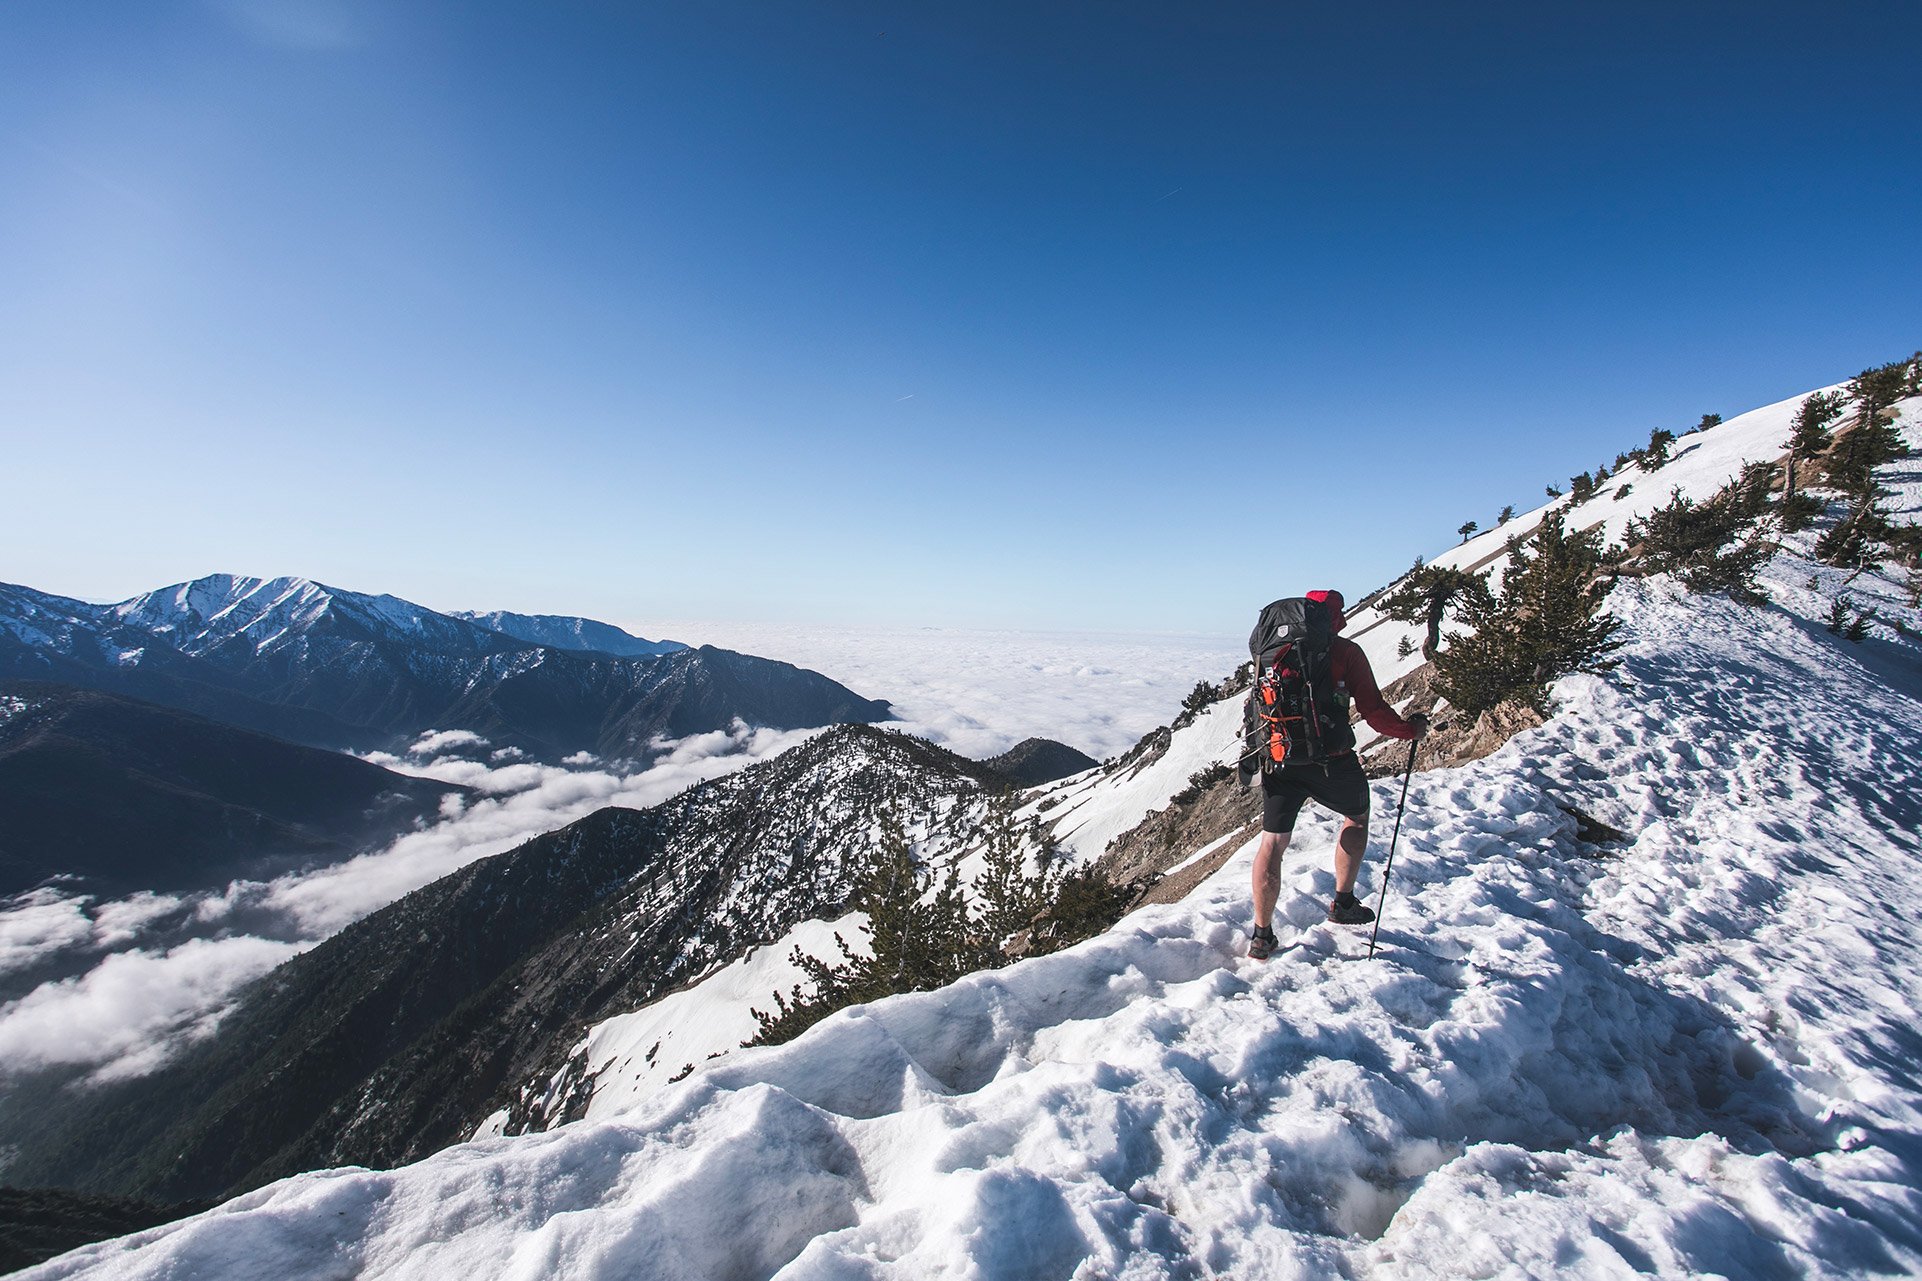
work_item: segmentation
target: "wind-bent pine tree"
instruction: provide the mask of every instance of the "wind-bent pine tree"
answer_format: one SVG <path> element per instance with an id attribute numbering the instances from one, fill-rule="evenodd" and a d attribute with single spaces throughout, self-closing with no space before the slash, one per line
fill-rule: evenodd
<path id="1" fill-rule="evenodd" d="M 1569 534 L 1561 512 L 1550 512 L 1528 540 L 1516 544 L 1498 596 L 1464 600 L 1459 617 L 1473 629 L 1472 635 L 1458 638 L 1435 658 L 1438 692 L 1467 715 L 1477 715 L 1506 701 L 1521 702 L 1546 715 L 1550 683 L 1572 672 L 1605 673 L 1617 664 L 1607 656 L 1622 643 L 1613 638 L 1621 623 L 1600 610 L 1614 578 L 1602 576 L 1605 565 L 1600 529 Z"/>
<path id="2" fill-rule="evenodd" d="M 1379 602 L 1379 608 L 1390 618 L 1400 622 L 1422 624 L 1425 629 L 1425 638 L 1421 646 L 1422 657 L 1432 662 L 1440 652 L 1441 628 L 1451 607 L 1460 612 L 1475 605 L 1484 608 L 1492 603 L 1485 573 L 1479 574 L 1448 567 L 1417 567 L 1396 589 Z"/>
<path id="3" fill-rule="evenodd" d="M 1461 537 L 1461 541 L 1465 544 L 1479 528 L 1477 521 L 1469 520 L 1459 527 L 1457 532 Z"/>

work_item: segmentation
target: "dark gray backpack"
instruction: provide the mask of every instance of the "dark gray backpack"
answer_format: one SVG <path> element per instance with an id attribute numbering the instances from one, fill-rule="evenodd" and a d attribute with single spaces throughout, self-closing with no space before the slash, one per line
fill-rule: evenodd
<path id="1" fill-rule="evenodd" d="M 1239 769 L 1244 782 L 1287 765 L 1324 763 L 1329 755 L 1354 746 L 1347 715 L 1330 670 L 1331 621 L 1325 604 L 1303 598 L 1284 598 L 1263 608 L 1248 643 L 1255 666 L 1255 682 L 1244 707 L 1244 752 Z"/>

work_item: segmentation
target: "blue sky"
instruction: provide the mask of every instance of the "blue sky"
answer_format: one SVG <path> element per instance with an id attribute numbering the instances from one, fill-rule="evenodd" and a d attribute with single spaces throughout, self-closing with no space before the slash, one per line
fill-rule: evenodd
<path id="1" fill-rule="evenodd" d="M 440 606 L 582 613 L 636 626 L 661 618 L 1241 632 L 1263 601 L 1324 582 L 1366 591 L 1498 509 L 1707 411 L 1731 415 L 1907 354 L 1920 343 L 1915 5 L 1652 4 L 606 3 L 15 0 L 0 47 L 0 426 L 7 459 L 0 579 L 101 600 L 213 571 L 300 575 Z"/>

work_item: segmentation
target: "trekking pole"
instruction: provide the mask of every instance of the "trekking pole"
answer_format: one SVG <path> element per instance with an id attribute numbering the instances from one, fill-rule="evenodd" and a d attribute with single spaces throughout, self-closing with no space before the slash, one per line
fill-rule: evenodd
<path id="1" fill-rule="evenodd" d="M 1374 954 L 1390 876 L 1392 872 L 1392 861 L 1405 809 L 1410 779 L 1421 739 L 1420 735 L 1412 741 L 1399 802 L 1396 821 L 1385 865 L 1376 915 L 1369 946 L 1369 957 Z"/>

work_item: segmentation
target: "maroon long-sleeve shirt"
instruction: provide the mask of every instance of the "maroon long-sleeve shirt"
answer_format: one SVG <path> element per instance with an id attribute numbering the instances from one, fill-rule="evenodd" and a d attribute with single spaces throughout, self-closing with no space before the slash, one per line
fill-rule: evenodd
<path id="1" fill-rule="evenodd" d="M 1329 652 L 1331 674 L 1336 683 L 1349 695 L 1369 726 L 1381 735 L 1402 740 L 1413 740 L 1416 736 L 1415 728 L 1386 704 L 1381 695 L 1366 654 L 1355 642 L 1337 636 L 1331 640 Z"/>

